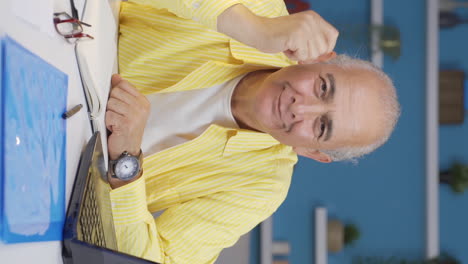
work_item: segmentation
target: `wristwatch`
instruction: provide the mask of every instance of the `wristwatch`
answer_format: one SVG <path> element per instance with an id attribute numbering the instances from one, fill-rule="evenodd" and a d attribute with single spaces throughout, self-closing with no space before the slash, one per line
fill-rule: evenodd
<path id="1" fill-rule="evenodd" d="M 139 175 L 142 169 L 142 161 L 143 157 L 141 149 L 138 156 L 134 156 L 125 151 L 115 160 L 109 160 L 109 173 L 112 178 L 117 178 L 124 181 L 129 181 L 133 179 Z"/>

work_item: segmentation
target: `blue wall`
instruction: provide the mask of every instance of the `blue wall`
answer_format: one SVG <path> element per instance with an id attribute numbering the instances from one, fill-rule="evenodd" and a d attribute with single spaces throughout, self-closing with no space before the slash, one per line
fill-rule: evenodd
<path id="1" fill-rule="evenodd" d="M 329 263 L 351 263 L 353 256 L 396 256 L 414 258 L 424 257 L 425 248 L 425 105 L 426 1 L 420 0 L 409 1 L 395 0 L 385 2 L 385 24 L 398 27 L 401 31 L 402 55 L 398 62 L 386 57 L 384 69 L 394 81 L 397 88 L 402 108 L 401 118 L 392 137 L 387 144 L 355 165 L 343 163 L 325 165 L 301 158 L 296 168 L 289 194 L 285 202 L 274 215 L 274 239 L 290 241 L 291 246 L 290 264 L 314 263 L 314 209 L 320 205 L 328 208 L 330 217 L 357 224 L 361 230 L 361 238 L 355 245 L 329 257 Z M 369 23 L 370 6 L 368 0 L 310 0 L 312 8 L 337 27 L 341 33 L 336 51 L 367 58 L 369 53 L 362 30 L 355 29 Z M 455 195 L 445 186 L 440 186 L 440 238 L 441 250 L 455 256 L 463 263 L 468 263 L 468 209 L 468 194 Z M 440 59 L 441 69 L 462 69 L 468 75 L 468 25 L 440 32 Z M 439 136 L 440 150 L 439 154 L 441 170 L 448 168 L 454 160 L 468 163 L 468 123 L 462 125 L 441 126 Z M 251 263 L 258 263 L 258 254 L 253 254 Z M 458 11 L 468 18 L 468 10 Z"/>
<path id="2" fill-rule="evenodd" d="M 357 224 L 361 228 L 362 237 L 354 246 L 334 255 L 330 255 L 329 263 L 350 263 L 353 256 L 366 256 L 370 255 L 387 256 L 394 255 L 415 258 L 424 256 L 425 240 L 424 160 L 425 74 L 425 1 L 385 1 L 385 23 L 397 27 L 401 30 L 402 47 L 402 57 L 396 62 L 386 57 L 384 70 L 392 77 L 398 90 L 403 112 L 399 123 L 390 141 L 380 149 L 360 162 L 357 166 L 350 164 L 339 164 L 325 165 L 302 159 L 297 166 L 288 198 L 283 205 L 274 216 L 274 238 L 278 240 L 288 240 L 291 244 L 290 263 L 313 263 L 314 209 L 322 204 L 328 208 L 330 216 Z M 352 28 L 352 24 L 369 24 L 369 1 L 315 0 L 311 7 L 331 22 L 344 30 Z M 345 43 L 338 43 L 338 51 L 366 57 L 365 43 L 346 45 L 349 41 L 345 38 Z M 351 33 L 343 32 L 342 36 L 348 37 Z"/>
<path id="3" fill-rule="evenodd" d="M 355 245 L 329 257 L 329 263 L 351 263 L 353 256 L 396 256 L 414 258 L 424 257 L 425 247 L 425 73 L 426 1 L 420 0 L 409 1 L 394 0 L 385 2 L 385 24 L 395 26 L 400 29 L 402 42 L 402 57 L 396 61 L 386 58 L 384 69 L 394 81 L 397 88 L 402 108 L 401 118 L 392 137 L 388 143 L 371 155 L 365 158 L 357 165 L 342 163 L 326 165 L 303 159 L 297 165 L 288 197 L 274 216 L 274 239 L 290 241 L 292 250 L 289 263 L 313 263 L 314 255 L 314 209 L 318 206 L 327 206 L 330 216 L 357 224 L 361 230 L 361 238 Z M 351 41 L 349 36 L 360 39 L 347 31 L 354 25 L 361 25 L 369 23 L 370 10 L 369 1 L 323 0 L 315 0 L 311 2 L 311 7 L 342 31 L 340 41 L 337 46 L 337 51 L 360 56 L 364 58 L 368 57 L 365 41 L 358 43 Z M 463 198 L 455 198 L 441 187 L 441 238 L 442 250 L 448 251 L 461 259 L 464 263 L 468 263 L 468 255 L 462 249 L 468 234 L 462 223 L 467 223 L 467 212 L 458 220 L 456 216 L 462 209 Z M 448 155 L 462 155 L 467 143 L 465 139 L 463 147 L 459 143 L 459 138 L 466 134 L 465 127 L 441 129 L 441 137 L 453 141 L 445 143 L 441 138 L 441 166 Z M 464 42 L 457 43 L 459 52 L 463 51 L 462 47 L 467 47 L 467 34 L 464 32 Z M 452 54 L 454 59 L 462 56 L 453 49 Z M 451 33 L 460 38 L 461 33 Z"/>
<path id="4" fill-rule="evenodd" d="M 468 263 L 468 230 L 465 226 L 468 221 L 468 194 L 458 195 L 452 193 L 445 185 L 440 188 L 440 229 L 441 247 L 463 260 L 463 263 Z M 468 24 L 452 29 L 440 31 L 440 59 L 441 69 L 448 69 L 463 70 L 465 73 L 465 80 L 468 79 Z M 447 169 L 455 160 L 461 162 L 468 163 L 468 125 L 466 121 L 461 125 L 445 125 L 440 127 L 439 132 L 440 151 L 439 152 L 440 165 L 441 169 Z M 459 10 L 459 13 L 468 19 L 468 10 Z"/>

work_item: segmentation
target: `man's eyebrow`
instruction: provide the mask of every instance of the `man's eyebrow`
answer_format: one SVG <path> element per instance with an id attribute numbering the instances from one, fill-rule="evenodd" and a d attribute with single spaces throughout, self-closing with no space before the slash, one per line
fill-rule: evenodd
<path id="1" fill-rule="evenodd" d="M 328 118 L 326 133 L 324 140 L 325 141 L 329 140 L 332 134 L 333 126 L 333 121 Z"/>
<path id="2" fill-rule="evenodd" d="M 332 100 L 334 96 L 335 90 L 335 80 L 334 76 L 330 73 L 327 73 L 326 75 L 329 81 L 330 85 L 330 89 L 329 93 L 327 97 L 327 99 Z"/>

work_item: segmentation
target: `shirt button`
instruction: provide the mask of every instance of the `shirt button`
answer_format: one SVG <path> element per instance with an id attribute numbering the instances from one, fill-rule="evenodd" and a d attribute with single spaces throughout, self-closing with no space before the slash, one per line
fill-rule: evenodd
<path id="1" fill-rule="evenodd" d="M 200 1 L 196 1 L 198 2 L 194 2 L 192 5 L 194 9 L 198 9 L 200 7 L 201 3 Z"/>

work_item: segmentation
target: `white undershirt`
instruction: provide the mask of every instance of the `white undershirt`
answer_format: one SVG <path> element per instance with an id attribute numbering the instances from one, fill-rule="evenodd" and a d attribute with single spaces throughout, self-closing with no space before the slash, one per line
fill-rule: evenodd
<path id="1" fill-rule="evenodd" d="M 151 104 L 151 112 L 144 133 L 142 143 L 142 149 L 144 157 L 168 148 L 178 145 L 195 138 L 201 134 L 212 124 L 216 124 L 224 127 L 233 128 L 239 128 L 231 112 L 231 98 L 234 90 L 237 84 L 245 74 L 230 81 L 204 89 L 167 93 L 157 93 L 146 96 Z"/>

